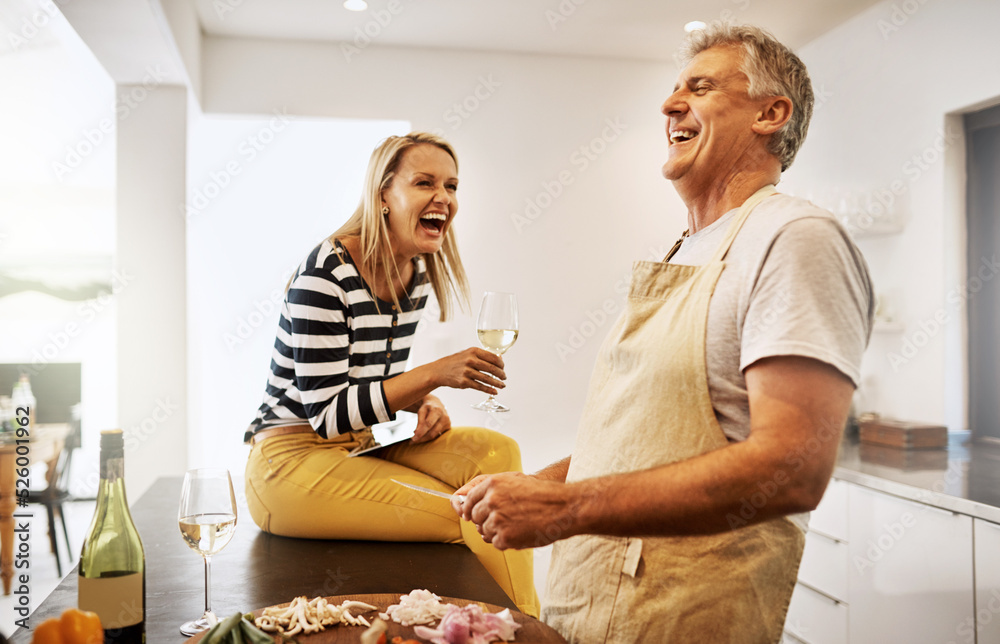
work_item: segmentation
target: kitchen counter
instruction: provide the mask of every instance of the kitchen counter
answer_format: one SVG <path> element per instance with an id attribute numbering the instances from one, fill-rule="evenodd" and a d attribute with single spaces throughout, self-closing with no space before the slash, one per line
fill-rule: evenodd
<path id="1" fill-rule="evenodd" d="M 469 549 L 460 544 L 292 539 L 263 533 L 245 517 L 228 546 L 212 558 L 212 607 L 222 616 L 286 602 L 301 594 L 309 597 L 384 593 L 405 594 L 416 588 L 427 588 L 438 595 L 473 600 L 510 608 L 516 608 Z M 177 529 L 177 508 L 182 481 L 180 477 L 160 478 L 130 509 L 143 541 L 146 559 L 146 639 L 150 644 L 181 643 L 188 640 L 178 632 L 180 624 L 203 614 L 205 594 L 203 560 L 185 544 Z M 35 627 L 47 618 L 58 617 L 65 608 L 77 605 L 77 569 L 72 570 L 28 618 L 28 629 L 18 629 L 10 641 L 25 644 L 31 640 Z"/>
<path id="2" fill-rule="evenodd" d="M 846 437 L 842 443 L 834 478 L 913 501 L 1000 524 L 1000 448 L 969 444 L 970 435 L 968 431 L 949 432 L 948 449 L 910 450 L 861 444 L 856 437 Z"/>

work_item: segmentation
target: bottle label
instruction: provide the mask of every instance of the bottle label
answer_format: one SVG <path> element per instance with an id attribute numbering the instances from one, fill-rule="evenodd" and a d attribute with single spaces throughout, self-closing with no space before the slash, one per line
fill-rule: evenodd
<path id="1" fill-rule="evenodd" d="M 78 577 L 78 609 L 96 613 L 100 618 L 102 626 L 105 630 L 128 627 L 142 622 L 144 617 L 143 604 L 143 577 L 140 572 L 118 576 L 97 578 Z"/>

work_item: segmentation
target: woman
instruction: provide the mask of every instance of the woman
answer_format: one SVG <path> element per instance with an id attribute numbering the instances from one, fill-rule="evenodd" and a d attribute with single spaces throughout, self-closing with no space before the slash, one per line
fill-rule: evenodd
<path id="1" fill-rule="evenodd" d="M 502 553 L 483 541 L 473 524 L 460 520 L 444 499 L 408 491 L 391 478 L 450 493 L 479 474 L 521 469 L 519 446 L 507 437 L 483 428 L 451 428 L 448 412 L 432 392 L 439 387 L 468 388 L 492 394 L 504 386 L 503 359 L 477 346 L 404 372 L 414 332 L 431 288 L 440 306 L 442 321 L 449 315 L 454 290 L 467 301 L 467 283 L 451 227 L 457 210 L 457 159 L 451 145 L 435 135 L 418 132 L 385 140 L 370 157 L 361 204 L 347 223 L 312 251 L 291 279 L 282 309 L 264 401 L 244 438 L 252 445 L 246 472 L 247 501 L 254 521 L 266 532 L 292 537 L 413 541 L 465 542 L 522 611 L 537 617 L 538 600 L 533 586 L 531 551 Z M 377 456 L 347 457 L 349 450 L 372 443 L 371 425 L 393 419 L 399 409 L 418 413 L 413 441 L 384 448 Z"/>

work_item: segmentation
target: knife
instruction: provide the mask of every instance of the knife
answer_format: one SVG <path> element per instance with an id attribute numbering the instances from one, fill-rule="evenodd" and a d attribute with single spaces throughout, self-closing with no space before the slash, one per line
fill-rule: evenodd
<path id="1" fill-rule="evenodd" d="M 389 479 L 396 483 L 410 489 L 447 499 L 450 499 L 454 497 L 458 499 L 461 504 L 466 499 L 465 495 L 458 495 L 450 494 L 427 488 L 407 483 L 394 479 Z"/>

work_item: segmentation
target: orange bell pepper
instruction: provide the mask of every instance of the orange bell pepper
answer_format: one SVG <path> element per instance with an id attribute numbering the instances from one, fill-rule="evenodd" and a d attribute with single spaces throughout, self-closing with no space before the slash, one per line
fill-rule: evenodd
<path id="1" fill-rule="evenodd" d="M 44 621 L 35 628 L 31 644 L 104 644 L 104 632 L 99 617 L 94 612 L 82 611 L 72 607 L 64 611 L 60 618 L 52 618 Z"/>

